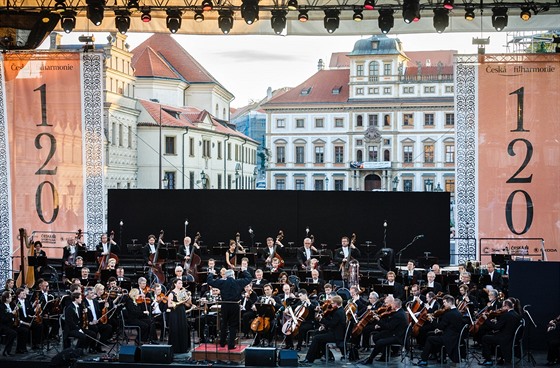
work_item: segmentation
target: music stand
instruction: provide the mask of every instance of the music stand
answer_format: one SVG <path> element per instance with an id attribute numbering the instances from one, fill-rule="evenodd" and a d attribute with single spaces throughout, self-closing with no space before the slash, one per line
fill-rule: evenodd
<path id="1" fill-rule="evenodd" d="M 104 269 L 106 270 L 101 270 L 100 279 L 102 280 L 100 280 L 102 284 L 107 284 L 108 279 L 111 277 L 117 277 L 116 272 L 116 270 L 112 269 Z"/>
<path id="2" fill-rule="evenodd" d="M 312 295 L 314 293 L 318 295 L 320 293 L 324 292 L 324 288 L 323 285 L 319 284 L 315 284 L 306 282 L 300 282 L 300 289 L 305 289 L 308 293 L 308 295 Z"/>
<path id="3" fill-rule="evenodd" d="M 459 287 L 457 284 L 453 283 L 449 283 L 448 286 L 449 290 L 449 294 L 453 296 L 455 296 L 460 295 L 459 288 Z"/>
<path id="4" fill-rule="evenodd" d="M 380 296 L 383 295 L 388 295 L 390 294 L 394 295 L 395 291 L 395 289 L 394 285 L 388 285 L 376 284 L 374 285 L 374 289 Z"/>
<path id="5" fill-rule="evenodd" d="M 84 265 L 86 263 L 95 263 L 96 261 L 96 251 L 87 251 L 79 250 L 78 253 L 79 256 L 83 256 L 82 257 L 84 261 Z"/>
<path id="6" fill-rule="evenodd" d="M 130 291 L 132 285 L 131 281 L 119 281 L 118 280 L 117 285 L 122 288 L 120 289 L 126 289 L 124 290 Z"/>
<path id="7" fill-rule="evenodd" d="M 28 259 L 28 266 L 39 267 L 46 267 L 47 265 L 47 257 L 45 256 L 29 256 Z"/>

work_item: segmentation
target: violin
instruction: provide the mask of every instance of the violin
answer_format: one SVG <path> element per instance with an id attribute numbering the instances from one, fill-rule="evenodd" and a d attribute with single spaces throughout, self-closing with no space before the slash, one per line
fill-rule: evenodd
<path id="1" fill-rule="evenodd" d="M 155 300 L 155 301 L 159 303 L 162 302 L 166 304 L 168 303 L 168 296 L 167 296 L 163 293 L 158 294 L 160 295 L 156 295 Z"/>

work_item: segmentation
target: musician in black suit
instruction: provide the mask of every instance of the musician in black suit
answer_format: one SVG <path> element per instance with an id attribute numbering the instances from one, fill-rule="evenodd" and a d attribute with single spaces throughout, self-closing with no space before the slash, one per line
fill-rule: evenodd
<path id="1" fill-rule="evenodd" d="M 182 245 L 180 245 L 177 254 L 179 259 L 182 259 L 181 263 L 184 267 L 186 263 L 190 262 L 196 251 L 200 249 L 200 247 L 196 242 L 191 244 L 192 241 L 190 237 L 186 236 Z"/>
<path id="2" fill-rule="evenodd" d="M 407 269 L 402 272 L 403 282 L 404 286 L 410 286 L 417 283 L 421 280 L 421 272 L 415 268 L 417 263 L 413 260 L 409 260 L 407 263 Z"/>
<path id="3" fill-rule="evenodd" d="M 268 304 L 273 306 L 273 311 L 275 312 L 280 310 L 282 306 L 281 301 L 279 297 L 273 294 L 273 289 L 271 284 L 264 284 L 263 291 L 264 295 L 259 298 L 257 303 L 252 308 L 253 311 L 257 312 L 256 316 L 259 316 L 256 306 L 258 303 L 263 304 Z M 264 338 L 266 341 L 264 345 L 271 346 L 273 336 L 272 335 L 272 328 L 268 330 L 270 331 L 257 333 L 253 346 L 259 346 Z M 270 321 L 271 325 L 274 321 Z"/>
<path id="4" fill-rule="evenodd" d="M 128 283 L 132 282 L 130 278 L 125 276 L 124 266 L 118 266 L 116 269 L 116 277 L 117 285 L 120 286 L 122 282 Z"/>
<path id="5" fill-rule="evenodd" d="M 261 250 L 260 258 L 267 266 L 271 264 L 273 257 L 274 259 L 278 253 L 279 255 L 279 248 L 283 248 L 283 244 L 278 240 L 273 239 L 271 236 L 266 239 L 267 245 L 265 248 Z"/>
<path id="6" fill-rule="evenodd" d="M 252 284 L 254 288 L 261 288 L 269 282 L 267 280 L 263 278 L 263 272 L 261 269 L 257 269 L 255 272 L 255 277 L 252 281 Z"/>
<path id="7" fill-rule="evenodd" d="M 109 253 L 119 254 L 120 250 L 119 245 L 114 241 L 113 237 L 113 233 L 112 232 L 110 237 L 105 233 L 101 235 L 101 240 L 96 247 L 96 252 L 97 250 L 99 256 L 104 256 L 109 255 Z"/>
<path id="8" fill-rule="evenodd" d="M 482 354 L 485 360 L 481 365 L 488 366 L 492 366 L 493 362 L 492 358 L 494 351 L 494 346 L 499 345 L 500 347 L 501 355 L 506 364 L 511 364 L 512 356 L 512 349 L 510 348 L 513 342 L 515 332 L 521 322 L 521 317 L 514 309 L 514 304 L 511 299 L 506 299 L 503 303 L 502 309 L 503 313 L 495 320 L 486 319 L 484 323 L 489 325 L 489 329 L 496 332 L 482 337 Z M 486 313 L 484 316 L 487 317 Z"/>
<path id="9" fill-rule="evenodd" d="M 143 249 L 143 257 L 144 261 L 147 265 L 152 266 L 152 262 L 150 260 L 150 256 L 154 255 L 155 254 L 157 250 L 158 244 L 164 244 L 163 240 L 159 239 L 157 245 L 156 242 L 156 236 L 152 234 L 151 233 L 148 237 L 148 242 Z"/>
<path id="10" fill-rule="evenodd" d="M 240 304 L 241 316 L 242 320 L 241 325 L 241 330 L 246 338 L 251 332 L 250 327 L 251 323 L 256 316 L 256 312 L 251 309 L 257 300 L 257 294 L 253 291 L 252 284 L 248 284 L 244 287 L 244 291 L 241 296 Z"/>
<path id="11" fill-rule="evenodd" d="M 241 264 L 236 276 L 239 278 L 243 272 L 248 272 L 251 276 L 253 279 L 255 276 L 255 272 L 254 268 L 250 267 L 249 264 L 249 260 L 247 257 L 243 257 L 241 260 Z"/>
<path id="12" fill-rule="evenodd" d="M 359 346 L 361 341 L 362 352 L 368 351 L 370 347 L 370 337 L 375 328 L 376 322 L 372 320 L 363 328 L 361 334 L 357 335 L 353 334 L 351 342 L 358 346 Z M 362 315 L 358 315 L 359 320 L 365 316 L 369 311 L 376 311 L 384 305 L 384 301 L 380 300 L 377 292 L 373 291 L 369 295 L 368 301 L 365 309 Z M 385 299 L 387 302 L 392 299 L 389 297 Z"/>
<path id="13" fill-rule="evenodd" d="M 441 346 L 445 346 L 447 352 L 451 360 L 455 363 L 460 363 L 460 358 L 458 351 L 459 337 L 464 324 L 461 313 L 457 309 L 455 306 L 455 299 L 449 295 L 443 297 L 443 304 L 446 311 L 440 318 L 436 325 L 435 331 L 435 335 L 428 337 L 421 355 L 420 359 L 417 364 L 419 366 L 427 366 L 427 361 L 430 354 L 439 352 Z"/>
<path id="14" fill-rule="evenodd" d="M 316 249 L 312 244 L 311 238 L 304 238 L 304 246 L 297 249 L 297 257 L 298 263 L 302 269 L 306 269 L 308 267 L 310 259 L 317 255 L 318 253 Z"/>
<path id="15" fill-rule="evenodd" d="M 58 336 L 59 330 L 59 314 L 53 315 L 53 309 L 55 297 L 49 293 L 49 283 L 43 279 L 39 279 L 37 282 L 38 289 L 35 293 L 33 300 L 37 300 L 40 304 L 41 308 L 41 313 L 43 324 L 43 330 L 42 336 L 48 338 L 54 338 Z"/>
<path id="16" fill-rule="evenodd" d="M 316 269 L 312 269 L 311 272 L 311 276 L 308 281 L 310 284 L 319 285 L 319 288 L 323 288 L 324 284 L 324 280 L 321 278 L 320 277 L 320 272 Z"/>
<path id="17" fill-rule="evenodd" d="M 492 286 L 492 288 L 500 291 L 503 287 L 503 282 L 502 275 L 498 272 L 496 270 L 495 263 L 491 262 L 488 262 L 487 265 L 488 276 L 486 277 L 481 277 L 481 281 L 487 280 L 485 281 L 490 283 L 487 285 L 483 285 L 486 289 L 488 285 Z"/>
<path id="18" fill-rule="evenodd" d="M 426 341 L 429 332 L 436 330 L 436 321 L 427 319 L 424 323 L 420 328 L 416 337 L 417 342 L 420 347 L 423 347 Z M 426 302 L 424 306 L 427 311 L 423 313 L 434 314 L 436 311 L 440 309 L 440 305 L 438 301 L 434 292 L 431 291 L 426 294 Z M 419 315 L 419 313 L 416 314 Z"/>
<path id="19" fill-rule="evenodd" d="M 26 346 L 29 336 L 30 331 L 31 333 L 32 349 L 38 349 L 41 339 L 42 323 L 38 323 L 35 318 L 35 306 L 39 303 L 37 299 L 33 300 L 33 306 L 28 298 L 28 290 L 23 288 L 17 288 L 16 293 L 17 298 L 15 301 L 15 306 L 18 310 L 19 319 L 20 323 L 17 330 L 18 334 L 18 343 L 16 349 L 16 353 L 21 353 L 26 352 Z"/>
<path id="20" fill-rule="evenodd" d="M 65 271 L 75 266 L 77 256 L 80 251 L 84 251 L 86 250 L 85 246 L 80 243 L 77 243 L 76 237 L 67 237 L 67 245 L 63 249 L 63 268 Z"/>
<path id="21" fill-rule="evenodd" d="M 354 244 L 350 244 L 349 238 L 345 235 L 341 240 L 342 247 L 335 250 L 334 254 L 334 258 L 335 262 L 339 263 L 348 261 L 352 259 L 356 259 L 361 256 L 361 252 L 359 250 Z"/>
<path id="22" fill-rule="evenodd" d="M 29 256 L 35 259 L 35 264 L 38 264 L 38 260 L 42 258 L 46 260 L 47 256 L 46 252 L 42 249 L 42 242 L 40 241 L 35 241 L 33 244 L 34 250 L 33 255 Z M 35 266 L 34 268 L 35 280 L 39 279 L 40 278 L 43 271 L 43 266 Z"/>
<path id="23" fill-rule="evenodd" d="M 0 335 L 5 335 L 5 347 L 3 352 L 3 356 L 10 356 L 12 347 L 17 335 L 16 331 L 14 329 L 14 314 L 13 310 L 10 305 L 12 301 L 12 294 L 8 291 L 3 291 L 0 300 Z"/>
<path id="24" fill-rule="evenodd" d="M 87 328 L 87 321 L 84 321 L 83 317 L 84 311 L 84 307 L 82 303 L 82 294 L 79 292 L 74 292 L 71 296 L 72 302 L 64 309 L 64 321 L 63 344 L 65 349 L 70 347 L 70 342 L 69 337 L 76 337 L 78 340 L 76 347 L 79 348 L 89 348 L 91 352 L 95 351 L 96 341 L 94 340 L 96 336 L 95 333 Z"/>
<path id="25" fill-rule="evenodd" d="M 344 338 L 346 326 L 346 318 L 342 298 L 338 295 L 331 298 L 333 310 L 323 317 L 320 322 L 324 327 L 325 329 L 314 335 L 311 344 L 304 360 L 299 363 L 303 365 L 308 365 L 313 364 L 314 360 L 322 356 L 326 343 L 332 342 L 337 344 L 337 346 L 344 342 Z"/>
<path id="26" fill-rule="evenodd" d="M 107 345 L 110 338 L 111 338 L 113 329 L 111 324 L 107 323 L 103 323 L 102 317 L 107 317 L 107 322 L 108 322 L 108 315 L 104 316 L 102 311 L 105 306 L 109 312 L 109 301 L 100 301 L 95 297 L 97 296 L 93 287 L 88 287 L 85 291 L 86 297 L 84 301 L 84 307 L 87 308 L 88 324 L 88 329 L 95 333 L 96 337 L 98 333 L 100 337 L 99 339 L 101 343 Z M 101 345 L 96 345 L 95 348 L 96 352 L 104 352 Z"/>
<path id="27" fill-rule="evenodd" d="M 359 286 L 354 285 L 349 288 L 350 295 L 350 299 L 348 300 L 349 304 L 350 302 L 354 303 L 357 307 L 355 314 L 357 317 L 362 315 L 365 311 L 367 307 L 367 302 L 363 299 L 361 298 L 360 293 L 361 291 L 359 287 Z"/>
<path id="28" fill-rule="evenodd" d="M 372 364 L 373 360 L 380 352 L 384 354 L 377 360 L 380 361 L 385 360 L 385 347 L 394 344 L 403 344 L 408 323 L 408 319 L 405 312 L 402 308 L 402 303 L 400 299 L 394 299 L 392 302 L 392 312 L 387 316 L 379 319 L 375 330 L 372 335 L 375 345 L 373 350 L 369 357 L 361 361 L 362 364 Z"/>
<path id="29" fill-rule="evenodd" d="M 404 298 L 405 294 L 404 288 L 403 285 L 395 281 L 396 276 L 394 272 L 393 271 L 389 271 L 386 276 L 387 280 L 385 281 L 385 285 L 392 286 L 394 286 L 393 297 L 399 299 Z"/>
<path id="30" fill-rule="evenodd" d="M 425 289 L 425 293 L 431 291 L 436 295 L 443 290 L 442 287 L 441 283 L 435 281 L 436 276 L 435 272 L 431 271 L 427 273 L 427 283 Z"/>
<path id="31" fill-rule="evenodd" d="M 307 311 L 307 315 L 303 321 L 302 320 L 299 327 L 299 331 L 297 335 L 297 345 L 296 350 L 301 352 L 301 347 L 303 342 L 306 338 L 308 332 L 315 329 L 315 310 L 318 306 L 318 301 L 311 301 L 308 296 L 307 291 L 308 290 L 302 289 L 298 291 L 297 296 L 299 300 L 296 304 L 292 306 L 292 310 L 294 311 L 294 315 L 298 315 L 302 311 L 298 308 L 305 308 Z M 294 338 L 292 334 L 288 334 L 290 335 L 286 335 L 286 348 L 290 349 L 293 348 L 293 342 Z"/>

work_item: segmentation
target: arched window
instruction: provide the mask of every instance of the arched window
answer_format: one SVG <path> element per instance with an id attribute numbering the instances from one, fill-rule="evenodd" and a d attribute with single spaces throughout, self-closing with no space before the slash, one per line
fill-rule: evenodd
<path id="1" fill-rule="evenodd" d="M 361 115 L 357 115 L 356 120 L 356 126 L 360 127 L 363 126 L 363 116 Z"/>
<path id="2" fill-rule="evenodd" d="M 385 149 L 384 152 L 384 161 L 390 161 L 390 151 L 387 149 Z"/>
<path id="3" fill-rule="evenodd" d="M 361 150 L 357 150 L 356 155 L 356 161 L 361 162 L 363 161 L 363 151 Z"/>

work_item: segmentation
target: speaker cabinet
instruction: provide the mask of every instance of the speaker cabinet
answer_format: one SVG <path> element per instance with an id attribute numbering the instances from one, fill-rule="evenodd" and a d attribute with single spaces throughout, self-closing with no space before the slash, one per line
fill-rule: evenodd
<path id="1" fill-rule="evenodd" d="M 173 353 L 171 345 L 150 345 L 146 344 L 141 346 L 141 363 L 164 363 L 169 364 L 173 362 Z"/>
<path id="2" fill-rule="evenodd" d="M 134 363 L 139 361 L 140 356 L 140 352 L 136 345 L 121 345 L 118 358 L 120 363 L 121 362 Z"/>
<path id="3" fill-rule="evenodd" d="M 250 347 L 245 349 L 245 366 L 275 367 L 277 359 L 276 348 L 271 348 Z"/>
<path id="4" fill-rule="evenodd" d="M 284 367 L 297 367 L 298 365 L 298 356 L 297 351 L 293 350 L 289 350 L 285 349 L 286 350 L 280 350 L 279 353 L 279 360 L 278 365 Z"/>

